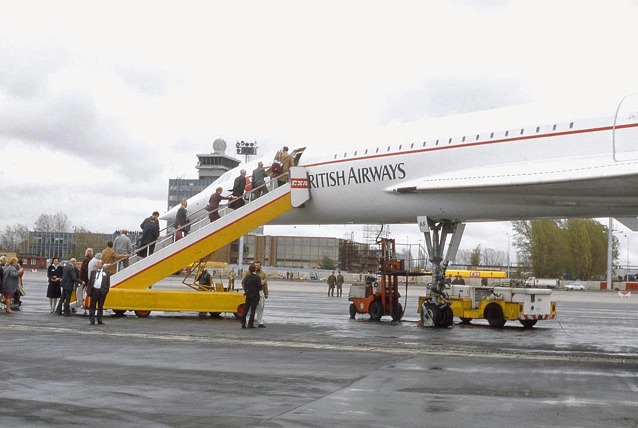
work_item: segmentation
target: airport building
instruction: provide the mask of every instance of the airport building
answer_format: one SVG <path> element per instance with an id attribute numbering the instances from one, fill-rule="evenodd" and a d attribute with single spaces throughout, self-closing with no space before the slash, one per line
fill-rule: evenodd
<path id="1" fill-rule="evenodd" d="M 378 254 L 367 244 L 358 243 L 344 239 L 329 237 L 275 236 L 249 234 L 243 237 L 243 263 L 247 265 L 259 259 L 265 266 L 312 269 L 325 268 L 329 269 L 336 268 L 351 272 L 377 272 Z M 238 263 L 240 240 L 236 241 L 216 251 L 213 257 L 215 261 L 223 262 L 233 265 Z"/>

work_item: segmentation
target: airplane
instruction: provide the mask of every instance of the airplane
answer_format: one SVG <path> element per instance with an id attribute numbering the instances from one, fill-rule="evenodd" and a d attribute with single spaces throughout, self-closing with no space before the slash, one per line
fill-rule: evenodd
<path id="1" fill-rule="evenodd" d="M 594 103 L 594 109 L 582 114 L 572 106 L 566 109 L 560 104 L 511 107 L 453 116 L 420 123 L 391 126 L 365 138 L 365 144 L 327 152 L 324 145 L 297 148 L 291 152 L 296 164 L 305 169 L 310 198 L 300 209 L 294 209 L 273 220 L 268 224 L 372 224 L 418 223 L 425 236 L 430 260 L 434 265 L 432 292 L 440 303 L 438 310 L 446 311 L 444 284 L 446 264 L 454 259 L 466 222 L 509 221 L 548 218 L 614 217 L 636 230 L 638 210 L 638 94 L 631 94 L 610 103 Z M 227 172 L 206 189 L 188 200 L 188 209 L 202 218 L 207 212 L 201 211 L 217 186 L 229 191 L 242 168 L 249 176 L 260 160 L 267 166 L 273 163 L 274 151 Z M 161 215 L 160 219 L 173 222 L 178 206 Z M 449 236 L 448 253 L 443 254 Z"/>

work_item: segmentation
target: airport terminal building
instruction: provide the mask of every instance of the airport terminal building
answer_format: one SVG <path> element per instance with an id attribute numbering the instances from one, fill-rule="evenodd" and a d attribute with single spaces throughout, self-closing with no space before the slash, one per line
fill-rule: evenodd
<path id="1" fill-rule="evenodd" d="M 377 271 L 378 256 L 377 252 L 371 249 L 369 245 L 344 239 L 329 237 L 281 236 L 273 236 L 249 234 L 244 237 L 243 248 L 243 264 L 249 264 L 256 260 L 261 260 L 264 266 L 312 269 L 330 266 L 351 272 L 373 272 Z M 232 265 L 238 263 L 240 240 L 235 241 L 215 252 L 214 260 L 228 263 Z"/>

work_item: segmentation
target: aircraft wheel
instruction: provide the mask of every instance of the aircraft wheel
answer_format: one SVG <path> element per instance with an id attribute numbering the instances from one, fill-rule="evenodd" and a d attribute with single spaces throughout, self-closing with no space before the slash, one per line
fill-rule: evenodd
<path id="1" fill-rule="evenodd" d="M 403 310 L 402 306 L 398 301 L 397 303 L 394 307 L 394 311 L 392 315 L 392 320 L 395 321 L 400 321 L 403 315 Z"/>
<path id="2" fill-rule="evenodd" d="M 453 325 L 453 321 L 454 315 L 453 311 L 451 307 L 446 305 L 441 310 L 442 315 L 442 319 L 440 325 L 442 327 L 448 327 L 452 325 Z"/>
<path id="3" fill-rule="evenodd" d="M 441 325 L 442 315 L 441 311 L 437 305 L 431 302 L 425 302 L 422 309 L 421 314 L 421 320 L 423 326 L 433 327 L 437 327 Z"/>
<path id="4" fill-rule="evenodd" d="M 357 311 L 355 306 L 352 302 L 349 308 L 349 314 L 351 319 L 355 319 L 355 318 Z"/>
<path id="5" fill-rule="evenodd" d="M 520 320 L 518 321 L 522 324 L 525 329 L 529 329 L 535 326 L 538 320 Z"/>
<path id="6" fill-rule="evenodd" d="M 150 315 L 151 311 L 140 311 L 136 310 L 134 312 L 137 317 L 144 318 L 148 317 Z"/>
<path id="7" fill-rule="evenodd" d="M 505 320 L 503 312 L 501 306 L 495 303 L 492 303 L 486 306 L 485 313 L 485 318 L 488 322 L 491 327 L 498 328 L 502 328 L 505 324 L 506 320 Z"/>
<path id="8" fill-rule="evenodd" d="M 375 301 L 370 304 L 369 311 L 370 316 L 373 321 L 379 321 L 384 314 L 384 311 L 382 306 L 379 302 Z"/>
<path id="9" fill-rule="evenodd" d="M 236 319 L 238 320 L 242 318 L 244 312 L 245 306 L 244 302 L 237 307 L 237 312 L 236 312 L 233 314 L 235 318 Z"/>
<path id="10" fill-rule="evenodd" d="M 117 317 L 121 317 L 125 315 L 126 311 L 127 310 L 113 310 L 115 316 Z"/>
<path id="11" fill-rule="evenodd" d="M 471 318 L 469 318 L 461 317 L 460 319 L 462 324 L 470 324 L 471 320 Z"/>

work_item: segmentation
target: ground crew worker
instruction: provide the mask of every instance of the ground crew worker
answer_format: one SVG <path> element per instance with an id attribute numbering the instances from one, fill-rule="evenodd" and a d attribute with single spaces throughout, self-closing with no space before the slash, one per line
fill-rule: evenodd
<path id="1" fill-rule="evenodd" d="M 328 287 L 328 296 L 334 296 L 334 291 L 336 283 L 336 277 L 334 273 L 334 271 L 333 270 L 327 279 Z"/>
<path id="2" fill-rule="evenodd" d="M 263 322 L 263 313 L 265 305 L 265 300 L 269 297 L 267 278 L 266 274 L 261 268 L 261 261 L 254 261 L 255 272 L 254 273 L 259 276 L 261 281 L 262 287 L 259 292 L 259 301 L 255 310 L 255 319 L 257 323 L 257 327 L 262 328 L 267 328 Z M 242 283 L 242 287 L 245 291 L 246 287 L 246 279 L 249 274 L 249 273 L 243 276 Z"/>
<path id="3" fill-rule="evenodd" d="M 338 274 L 336 278 L 337 293 L 337 297 L 341 297 L 342 295 L 342 287 L 344 282 L 344 278 L 340 271 L 338 271 Z"/>
<path id="4" fill-rule="evenodd" d="M 260 299 L 260 292 L 262 285 L 260 282 L 259 276 L 255 274 L 255 265 L 251 264 L 249 267 L 249 272 L 244 279 L 242 283 L 244 287 L 244 293 L 246 297 L 241 322 L 241 327 L 245 329 L 248 323 L 248 328 L 255 328 L 254 323 L 256 308 Z M 247 324 L 247 316 L 249 309 L 251 313 Z"/>
<path id="5" fill-rule="evenodd" d="M 233 291 L 234 289 L 234 280 L 236 276 L 236 273 L 234 268 L 232 268 L 228 275 L 228 289 L 229 291 Z"/>

